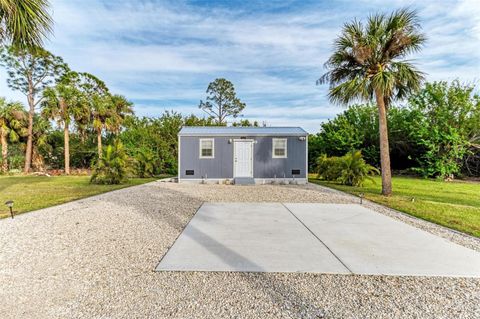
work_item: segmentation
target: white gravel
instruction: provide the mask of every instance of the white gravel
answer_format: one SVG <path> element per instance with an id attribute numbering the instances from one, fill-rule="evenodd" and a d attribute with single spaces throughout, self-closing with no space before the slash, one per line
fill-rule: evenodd
<path id="1" fill-rule="evenodd" d="M 299 186 L 242 186 L 182 184 L 156 182 L 109 193 L 74 202 L 17 216 L 14 220 L 8 219 L 0 220 L 0 317 L 5 318 L 287 318 L 480 318 L 480 279 L 456 278 L 338 275 L 292 274 L 170 272 L 155 272 L 154 267 L 172 244 L 203 201 L 240 201 L 331 202 L 335 203 L 358 202 L 356 198 L 315 185 Z M 480 251 L 479 240 L 393 211 L 371 203 L 366 203 L 374 209 L 466 246 Z"/>

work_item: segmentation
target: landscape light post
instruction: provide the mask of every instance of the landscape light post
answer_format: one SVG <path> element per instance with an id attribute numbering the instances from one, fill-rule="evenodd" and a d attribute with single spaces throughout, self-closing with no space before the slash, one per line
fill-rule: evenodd
<path id="1" fill-rule="evenodd" d="M 9 200 L 5 202 L 5 206 L 6 204 L 8 208 L 9 207 L 10 212 L 12 220 L 14 217 L 13 210 L 13 206 L 14 202 L 13 200 Z"/>
<path id="2" fill-rule="evenodd" d="M 360 193 L 359 195 L 360 199 L 360 204 L 363 204 L 364 193 Z"/>

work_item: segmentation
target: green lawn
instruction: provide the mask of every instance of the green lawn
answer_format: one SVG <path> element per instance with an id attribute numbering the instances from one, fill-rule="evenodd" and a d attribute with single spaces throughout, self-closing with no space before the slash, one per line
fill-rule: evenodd
<path id="1" fill-rule="evenodd" d="M 310 182 L 316 183 L 353 194 L 365 193 L 365 198 L 370 200 L 417 217 L 478 237 L 480 237 L 480 183 L 455 181 L 457 182 L 445 182 L 436 180 L 402 177 L 393 177 L 393 183 L 394 196 L 389 197 L 380 196 L 381 186 L 381 181 L 380 177 L 374 177 L 375 183 L 367 181 L 363 187 L 353 187 L 341 185 L 335 183 L 322 181 L 316 179 L 311 176 Z"/>
<path id="2" fill-rule="evenodd" d="M 130 179 L 125 184 L 117 185 L 99 185 L 89 184 L 90 176 L 57 176 L 53 177 L 37 176 L 0 176 L 0 218 L 10 216 L 9 209 L 3 204 L 8 200 L 14 200 L 14 213 L 18 214 L 63 203 L 74 200 L 106 192 L 155 180 L 154 178 L 150 178 L 142 179 L 138 178 Z"/>

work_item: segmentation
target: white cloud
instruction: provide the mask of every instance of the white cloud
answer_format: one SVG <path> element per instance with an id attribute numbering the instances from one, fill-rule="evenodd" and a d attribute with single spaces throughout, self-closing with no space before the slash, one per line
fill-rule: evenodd
<path id="1" fill-rule="evenodd" d="M 233 81 L 240 97 L 248 103 L 245 116 L 281 125 L 300 125 L 316 131 L 320 122 L 342 111 L 341 107 L 331 107 L 326 98 L 327 86 L 316 86 L 315 81 L 323 72 L 323 64 L 329 56 L 333 39 L 339 32 L 343 23 L 356 17 L 363 18 L 373 12 L 388 12 L 396 8 L 407 6 L 418 9 L 424 30 L 429 40 L 422 52 L 415 57 L 419 68 L 427 72 L 429 80 L 462 78 L 471 81 L 477 80 L 480 73 L 480 6 L 478 0 L 445 1 L 440 5 L 435 1 L 420 2 L 397 0 L 387 2 L 378 0 L 370 1 L 301 4 L 297 2 L 290 6 L 283 2 L 260 4 L 258 10 L 232 9 L 227 6 L 194 6 L 184 2 L 142 1 L 54 0 L 55 36 L 46 44 L 49 49 L 65 58 L 72 68 L 93 73 L 104 79 L 113 90 L 137 101 L 137 112 L 142 115 L 159 115 L 166 109 L 174 108 L 183 112 L 200 114 L 197 106 L 209 82 L 217 77 L 225 77 Z M 22 97 L 7 91 L 3 77 L 0 89 L 10 97 Z M 281 5 L 283 9 L 277 12 L 268 10 Z"/>

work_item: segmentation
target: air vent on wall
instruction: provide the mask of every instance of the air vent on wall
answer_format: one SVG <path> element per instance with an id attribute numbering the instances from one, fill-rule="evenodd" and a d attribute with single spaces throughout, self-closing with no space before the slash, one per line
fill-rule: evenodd
<path id="1" fill-rule="evenodd" d="M 300 175 L 300 169 L 292 169 L 292 173 L 290 174 L 295 175 Z"/>
<path id="2" fill-rule="evenodd" d="M 194 175 L 194 170 L 186 170 L 185 175 Z"/>

